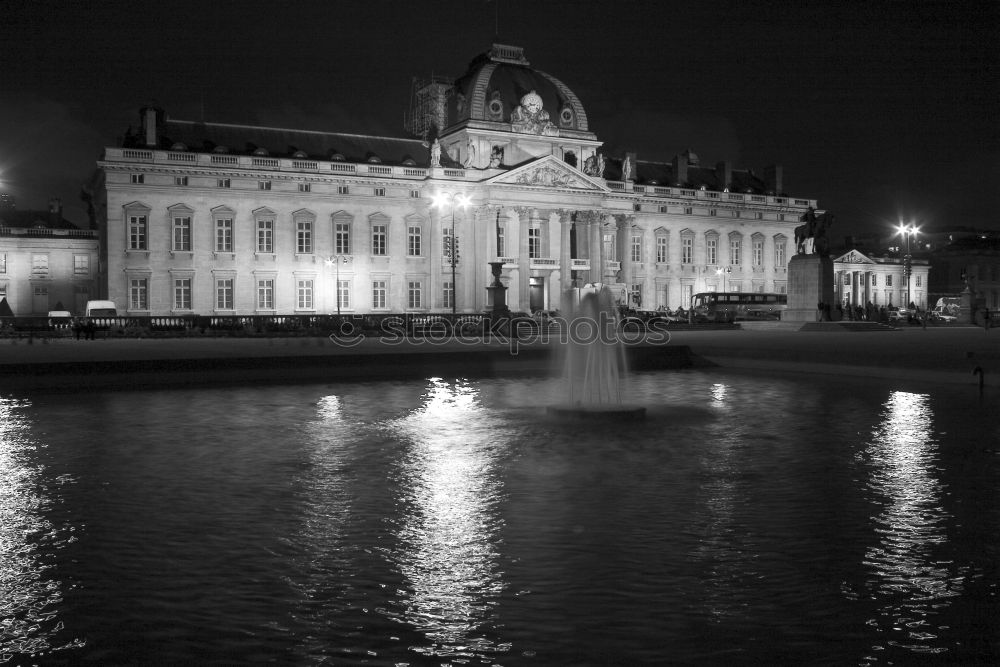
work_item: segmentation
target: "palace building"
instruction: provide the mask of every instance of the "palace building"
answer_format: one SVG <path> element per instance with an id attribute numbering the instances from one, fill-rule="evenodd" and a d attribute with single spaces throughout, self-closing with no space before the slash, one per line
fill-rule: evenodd
<path id="1" fill-rule="evenodd" d="M 689 307 L 692 294 L 711 290 L 785 292 L 788 259 L 794 254 L 794 228 L 815 200 L 785 195 L 780 166 L 765 168 L 760 175 L 725 162 L 705 166 L 691 150 L 657 162 L 637 152 L 606 156 L 582 102 L 564 82 L 532 67 L 521 47 L 494 44 L 455 79 L 432 78 L 417 85 L 405 125 L 412 136 L 391 137 L 178 120 L 155 108 L 142 109 L 140 132 L 103 151 L 94 192 L 101 247 L 100 280 L 123 313 L 142 315 L 222 315 L 403 312 L 480 313 L 489 307 L 490 262 L 500 262 L 510 310 L 558 309 L 564 290 L 589 283 L 607 283 L 623 304 L 642 309 Z"/>

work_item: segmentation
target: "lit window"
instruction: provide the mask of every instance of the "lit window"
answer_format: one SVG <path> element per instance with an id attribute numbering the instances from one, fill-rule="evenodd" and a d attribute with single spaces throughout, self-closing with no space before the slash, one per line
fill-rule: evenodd
<path id="1" fill-rule="evenodd" d="M 274 220 L 269 218 L 257 219 L 257 253 L 273 253 Z"/>
<path id="2" fill-rule="evenodd" d="M 718 257 L 717 253 L 718 243 L 718 239 L 714 237 L 711 237 L 706 240 L 706 263 L 710 265 L 714 265 L 718 264 Z"/>
<path id="3" fill-rule="evenodd" d="M 454 283 L 450 281 L 445 281 L 443 284 L 443 308 L 452 308 L 454 304 L 454 296 L 455 292 L 454 287 Z"/>
<path id="4" fill-rule="evenodd" d="M 192 306 L 192 280 L 189 278 L 180 278 L 174 280 L 174 297 L 173 306 L 174 310 L 190 310 Z"/>
<path id="5" fill-rule="evenodd" d="M 7 252 L 0 253 L 0 274 L 5 274 L 7 271 L 7 254 Z"/>
<path id="6" fill-rule="evenodd" d="M 666 236 L 658 236 L 656 239 L 656 263 L 667 263 L 668 259 L 668 240 Z"/>
<path id="7" fill-rule="evenodd" d="M 737 237 L 730 238 L 730 264 L 736 266 L 741 264 L 742 246 L 741 239 Z"/>
<path id="8" fill-rule="evenodd" d="M 216 310 L 232 310 L 234 307 L 234 280 L 231 278 L 216 279 Z"/>
<path id="9" fill-rule="evenodd" d="M 272 279 L 259 279 L 257 282 L 257 310 L 274 310 L 274 287 Z"/>
<path id="10" fill-rule="evenodd" d="M 631 238 L 631 262 L 642 262 L 642 237 L 638 235 L 633 235 Z"/>
<path id="11" fill-rule="evenodd" d="M 128 248 L 131 250 L 147 250 L 147 235 L 148 219 L 146 215 L 131 215 L 128 217 L 129 233 L 129 243 Z"/>
<path id="12" fill-rule="evenodd" d="M 297 309 L 302 310 L 311 310 L 314 308 L 313 291 L 313 281 L 308 279 L 301 279 L 297 281 Z"/>
<path id="13" fill-rule="evenodd" d="M 296 252 L 299 254 L 308 254 L 312 253 L 312 222 L 301 220 L 296 223 Z"/>
<path id="14" fill-rule="evenodd" d="M 136 311 L 144 311 L 149 309 L 148 302 L 148 280 L 144 278 L 139 279 L 131 279 L 129 282 L 129 310 Z"/>
<path id="15" fill-rule="evenodd" d="M 191 216 L 173 216 L 172 239 L 173 243 L 172 248 L 175 251 L 191 251 Z"/>
<path id="16" fill-rule="evenodd" d="M 536 227 L 528 228 L 528 250 L 529 258 L 539 258 L 541 255 L 541 230 Z"/>
<path id="17" fill-rule="evenodd" d="M 764 244 L 762 239 L 753 239 L 753 266 L 757 267 L 761 267 L 763 264 Z"/>
<path id="18" fill-rule="evenodd" d="M 785 261 L 786 249 L 786 241 L 783 239 L 775 239 L 775 267 L 784 267 L 786 263 Z"/>
<path id="19" fill-rule="evenodd" d="M 233 252 L 233 219 L 228 218 L 217 218 L 215 228 L 215 250 L 218 252 Z"/>
<path id="20" fill-rule="evenodd" d="M 691 237 L 684 237 L 682 240 L 682 264 L 693 264 L 693 249 L 694 239 Z"/>
<path id="21" fill-rule="evenodd" d="M 422 236 L 421 231 L 421 227 L 417 226 L 408 226 L 408 235 L 407 256 L 420 256 L 422 251 L 421 246 Z"/>
<path id="22" fill-rule="evenodd" d="M 348 309 L 351 307 L 350 302 L 350 280 L 339 280 L 337 283 L 337 293 L 338 309 Z"/>
<path id="23" fill-rule="evenodd" d="M 407 307 L 411 309 L 418 309 L 422 307 L 422 283 L 418 281 L 408 281 L 407 303 Z"/>
<path id="24" fill-rule="evenodd" d="M 372 307 L 375 309 L 385 309 L 387 301 L 387 281 L 383 280 L 377 280 L 372 282 Z"/>
<path id="25" fill-rule="evenodd" d="M 379 256 L 385 256 L 387 253 L 387 226 L 383 224 L 376 224 L 372 226 L 372 255 Z"/>
<path id="26" fill-rule="evenodd" d="M 79 275 L 89 275 L 90 271 L 90 255 L 74 255 L 74 274 Z"/>
<path id="27" fill-rule="evenodd" d="M 334 252 L 339 255 L 351 254 L 350 233 L 350 229 L 351 225 L 349 221 L 336 221 L 334 224 Z"/>
<path id="28" fill-rule="evenodd" d="M 497 256 L 501 257 L 505 255 L 505 229 L 503 226 L 499 226 L 496 230 L 497 236 Z"/>
<path id="29" fill-rule="evenodd" d="M 31 273 L 36 275 L 43 274 L 47 274 L 49 270 L 49 258 L 47 254 L 32 254 L 32 266 Z"/>

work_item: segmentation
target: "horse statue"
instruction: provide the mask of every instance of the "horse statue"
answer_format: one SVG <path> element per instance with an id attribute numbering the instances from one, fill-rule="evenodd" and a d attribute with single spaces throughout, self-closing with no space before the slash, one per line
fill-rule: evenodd
<path id="1" fill-rule="evenodd" d="M 799 218 L 805 224 L 795 227 L 794 235 L 797 254 L 807 254 L 806 241 L 812 238 L 812 253 L 824 257 L 829 256 L 829 241 L 827 237 L 827 230 L 834 222 L 834 215 L 826 211 L 817 215 L 814 209 L 810 206 L 806 213 Z"/>

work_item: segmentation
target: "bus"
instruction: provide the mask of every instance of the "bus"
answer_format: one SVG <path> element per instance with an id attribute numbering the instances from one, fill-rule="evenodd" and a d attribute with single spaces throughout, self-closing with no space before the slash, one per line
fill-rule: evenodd
<path id="1" fill-rule="evenodd" d="M 769 293 L 712 292 L 694 294 L 692 301 L 692 320 L 700 322 L 733 322 L 739 320 L 780 320 L 782 311 L 787 310 L 787 294 Z"/>

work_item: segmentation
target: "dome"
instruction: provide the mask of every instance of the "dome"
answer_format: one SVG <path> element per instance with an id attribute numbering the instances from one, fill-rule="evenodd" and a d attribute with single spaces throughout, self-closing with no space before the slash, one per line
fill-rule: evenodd
<path id="1" fill-rule="evenodd" d="M 522 47 L 494 44 L 491 49 L 472 61 L 466 74 L 456 81 L 451 103 L 450 116 L 453 122 L 461 122 L 466 120 L 511 123 L 516 110 L 527 102 L 540 102 L 542 108 L 554 128 L 589 132 L 586 113 L 578 97 L 563 83 L 547 73 L 532 68 L 525 57 Z"/>

